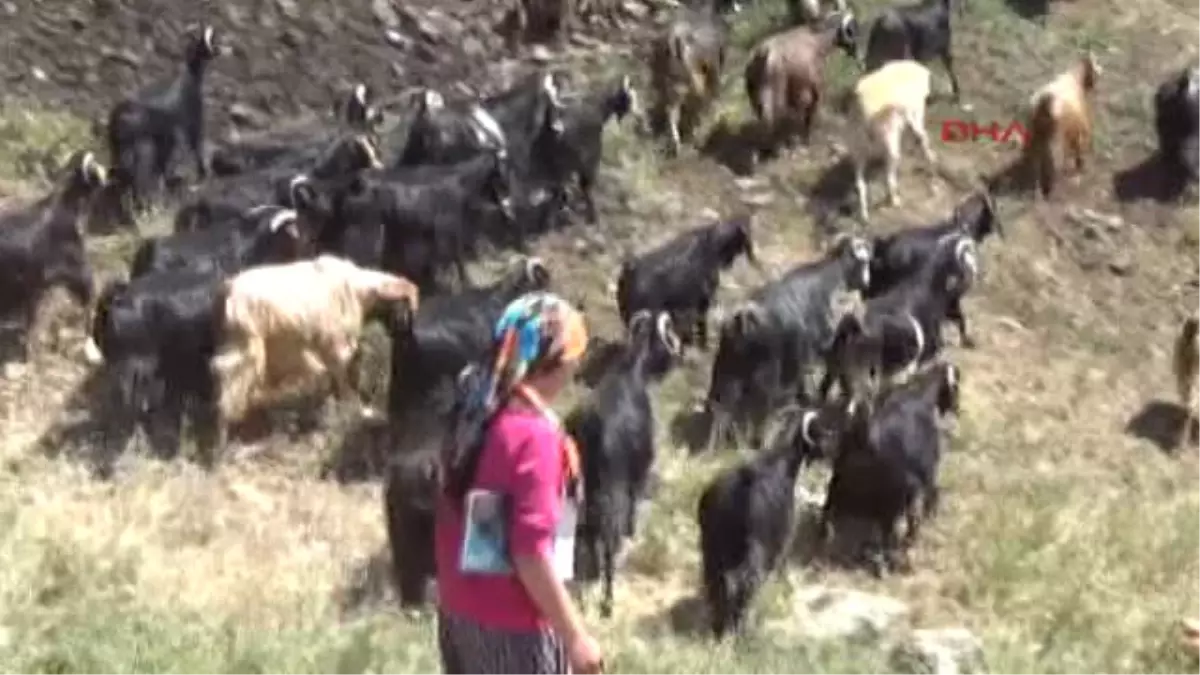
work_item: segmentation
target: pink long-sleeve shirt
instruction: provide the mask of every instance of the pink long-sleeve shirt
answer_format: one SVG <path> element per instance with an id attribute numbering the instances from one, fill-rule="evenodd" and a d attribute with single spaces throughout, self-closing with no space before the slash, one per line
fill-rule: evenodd
<path id="1" fill-rule="evenodd" d="M 556 525 L 562 514 L 564 477 L 561 433 L 554 423 L 534 411 L 518 405 L 510 405 L 496 415 L 482 449 L 472 488 L 491 490 L 508 495 L 511 501 L 507 539 L 511 556 L 551 555 Z M 548 623 L 516 575 L 486 575 L 461 572 L 459 562 L 464 526 L 463 508 L 443 496 L 438 505 L 435 533 L 435 546 L 439 604 L 443 611 L 490 628 L 524 632 L 546 628 Z"/>

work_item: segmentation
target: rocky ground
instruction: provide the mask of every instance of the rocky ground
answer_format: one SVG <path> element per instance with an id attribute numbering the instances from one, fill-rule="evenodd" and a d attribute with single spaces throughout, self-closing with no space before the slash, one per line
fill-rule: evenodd
<path id="1" fill-rule="evenodd" d="M 672 432 L 706 386 L 710 355 L 695 356 L 657 392 L 663 483 L 623 569 L 613 621 L 594 620 L 616 671 L 715 672 L 913 668 L 912 653 L 942 673 L 950 666 L 1006 672 L 1161 672 L 1192 668 L 1174 649 L 1171 621 L 1196 610 L 1200 542 L 1195 451 L 1162 452 L 1179 422 L 1166 365 L 1179 316 L 1196 308 L 1197 214 L 1195 193 L 1164 202 L 1151 190 L 1149 96 L 1164 74 L 1196 55 L 1197 7 L 1182 0 L 1056 2 L 1045 26 L 1023 17 L 1019 0 L 969 0 L 955 27 L 956 62 L 969 109 L 937 103 L 928 116 L 932 135 L 941 119 L 971 115 L 982 121 L 1016 115 L 1029 92 L 1091 46 L 1106 69 L 1097 94 L 1097 139 L 1090 172 L 1048 205 L 1016 193 L 999 198 L 1008 237 L 986 246 L 983 283 L 966 304 L 980 347 L 949 350 L 964 372 L 963 416 L 951 427 L 943 474 L 945 507 L 917 547 L 914 574 L 882 580 L 810 563 L 801 548 L 783 578 L 763 589 L 751 642 L 715 647 L 698 634 L 694 504 L 708 477 L 739 458 L 733 451 L 689 459 Z M 338 466 L 373 437 L 335 415 L 318 432 L 281 433 L 233 450 L 221 471 L 208 475 L 185 461 L 163 463 L 129 451 L 98 479 L 93 470 L 96 410 L 70 321 L 62 349 L 5 370 L 0 389 L 0 669 L 18 671 L 427 671 L 437 667 L 430 619 L 396 614 L 388 592 L 379 484 Z M 564 44 L 509 51 L 495 30 L 507 9 L 493 1 L 249 0 L 179 3 L 150 0 L 26 0 L 0 3 L 0 194 L 20 200 L 45 188 L 43 178 L 80 144 L 98 148 L 91 128 L 124 92 L 175 70 L 183 32 L 205 20 L 217 26 L 233 52 L 214 65 L 208 86 L 213 139 L 304 115 L 324 115 L 353 82 L 366 81 L 401 114 L 404 92 L 427 84 L 458 95 L 499 90 L 533 60 L 561 64 L 577 90 L 627 72 L 643 84 L 645 39 L 666 7 L 632 0 L 620 4 L 620 25 L 587 26 Z M 621 256 L 749 201 L 758 209 L 760 255 L 772 275 L 817 253 L 833 231 L 856 227 L 840 210 L 848 203 L 839 114 L 827 106 L 814 142 L 747 177 L 731 142 L 746 115 L 740 74 L 746 46 L 782 23 L 782 3 L 761 0 L 739 17 L 723 95 L 701 135 L 703 150 L 664 160 L 637 120 L 608 131 L 598 227 L 577 226 L 537 243 L 567 295 L 583 301 L 597 333 L 613 337 L 617 326 L 609 285 Z M 935 176 L 911 159 L 902 171 L 905 208 L 878 210 L 872 231 L 921 224 L 945 213 L 977 179 L 1013 159 L 1012 147 L 938 146 L 944 167 Z M 135 240 L 116 235 L 90 237 L 89 247 L 101 276 L 122 275 Z M 740 265 L 726 279 L 720 301 L 727 307 L 763 278 Z M 853 68 L 837 56 L 828 65 L 831 91 L 852 82 Z M 161 214 L 139 224 L 145 233 L 162 231 Z M 865 0 L 854 8 L 872 16 L 884 2 Z M 820 498 L 821 470 L 804 482 Z"/>

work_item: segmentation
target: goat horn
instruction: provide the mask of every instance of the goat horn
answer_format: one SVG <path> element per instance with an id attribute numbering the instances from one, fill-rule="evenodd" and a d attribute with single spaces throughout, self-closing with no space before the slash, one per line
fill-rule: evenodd
<path id="1" fill-rule="evenodd" d="M 675 334 L 671 325 L 670 315 L 665 312 L 661 312 L 658 316 L 656 326 L 660 337 L 669 350 L 676 355 L 681 352 L 681 345 L 678 336 Z"/>
<path id="2" fill-rule="evenodd" d="M 805 443 L 811 446 L 817 445 L 811 436 L 810 430 L 812 422 L 817 416 L 816 412 L 809 410 L 804 413 L 801 424 L 801 436 Z"/>
<path id="3" fill-rule="evenodd" d="M 289 209 L 284 209 L 271 218 L 269 225 L 269 231 L 274 233 L 286 226 L 295 222 L 297 215 L 296 211 Z"/>

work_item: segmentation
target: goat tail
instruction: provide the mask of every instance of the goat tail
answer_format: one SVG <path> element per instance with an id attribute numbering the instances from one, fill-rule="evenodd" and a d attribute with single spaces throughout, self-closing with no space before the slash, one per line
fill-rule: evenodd
<path id="1" fill-rule="evenodd" d="M 224 281 L 217 295 L 216 314 L 218 318 L 216 328 L 221 338 L 217 354 L 211 359 L 210 367 L 219 391 L 218 409 L 222 419 L 228 421 L 240 420 L 250 406 L 256 389 L 266 376 L 266 348 L 264 340 L 252 330 L 253 318 L 242 304 L 230 297 L 230 281 Z"/>
<path id="2" fill-rule="evenodd" d="M 1027 140 L 1024 150 L 1024 162 L 1027 172 L 1031 172 L 1044 185 L 1043 190 L 1046 194 L 1051 190 L 1054 178 L 1053 140 L 1057 130 L 1058 122 L 1054 113 L 1055 97 L 1047 95 L 1039 98 L 1035 104 L 1031 114 Z"/>

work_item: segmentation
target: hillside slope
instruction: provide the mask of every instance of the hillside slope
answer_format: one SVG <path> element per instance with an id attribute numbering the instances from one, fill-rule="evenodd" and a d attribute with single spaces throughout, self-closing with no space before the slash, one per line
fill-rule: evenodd
<path id="1" fill-rule="evenodd" d="M 737 458 L 733 451 L 690 459 L 671 435 L 672 420 L 688 411 L 707 385 L 710 354 L 694 357 L 657 392 L 663 483 L 624 567 L 611 622 L 592 617 L 615 671 L 708 672 L 863 671 L 884 666 L 873 649 L 796 639 L 790 606 L 797 587 L 846 585 L 908 602 L 916 626 L 966 625 L 983 639 L 990 670 L 1005 672 L 1157 672 L 1195 669 L 1176 653 L 1171 621 L 1199 610 L 1200 528 L 1196 451 L 1161 452 L 1155 439 L 1176 432 L 1168 356 L 1181 313 L 1196 309 L 1197 209 L 1194 193 L 1178 204 L 1128 198 L 1113 178 L 1144 162 L 1152 146 L 1149 96 L 1164 75 L 1196 55 L 1197 7 L 1183 1 L 1057 3 L 1045 26 L 1022 18 L 1007 0 L 969 0 L 956 28 L 954 52 L 970 113 L 939 103 L 928 115 L 932 137 L 942 119 L 968 116 L 984 121 L 1012 117 L 1036 86 L 1067 66 L 1082 47 L 1096 48 L 1104 70 L 1098 93 L 1095 158 L 1086 177 L 1049 205 L 1010 195 L 998 200 L 1008 236 L 985 247 L 983 283 L 965 303 L 979 346 L 948 351 L 964 372 L 962 416 L 953 426 L 943 468 L 943 508 L 914 552 L 914 574 L 877 581 L 863 574 L 795 564 L 759 598 L 757 637 L 746 647 L 715 646 L 692 633 L 698 561 L 693 511 L 707 478 Z M 427 671 L 438 667 L 431 620 L 396 613 L 388 596 L 379 484 L 325 479 L 323 469 L 371 440 L 337 418 L 324 431 L 281 433 L 234 450 L 219 472 L 209 475 L 184 461 L 165 463 L 128 452 L 95 476 L 99 403 L 83 396 L 92 386 L 78 354 L 78 330 L 68 321 L 61 348 L 0 378 L 0 524 L 0 668 L 9 671 Z M 458 81 L 498 88 L 518 69 L 489 31 L 501 8 L 485 0 L 410 3 L 395 19 L 396 48 L 382 37 L 390 5 L 382 1 L 228 0 L 181 5 L 160 0 L 31 1 L 0 3 L 7 29 L 0 72 L 6 82 L 0 124 L 0 197 L 31 195 L 76 145 L 91 144 L 90 127 L 121 92 L 146 79 L 126 62 L 169 73 L 181 30 L 205 16 L 227 31 L 236 50 L 212 74 L 214 139 L 223 133 L 235 102 L 276 116 L 325 113 L 338 92 L 361 78 L 388 96 L 417 85 Z M 837 162 L 841 121 L 827 106 L 812 145 L 769 165 L 747 182 L 699 152 L 663 161 L 633 123 L 608 132 L 598 227 L 577 226 L 537 243 L 566 295 L 583 300 L 596 331 L 613 338 L 618 324 L 608 287 L 620 259 L 701 221 L 706 208 L 727 213 L 749 192 L 762 202 L 757 235 L 761 258 L 772 274 L 817 255 L 831 228 L 851 228 L 849 219 L 822 219 L 849 189 Z M 977 144 L 938 147 L 947 171 L 933 177 L 913 158 L 902 167 L 903 209 L 876 209 L 872 231 L 919 224 L 948 212 L 977 175 L 1004 165 L 1015 149 Z M 637 52 L 650 20 L 628 30 L 601 32 L 555 52 L 581 86 L 628 72 L 645 81 Z M 781 4 L 766 0 L 737 19 L 736 51 L 715 116 L 734 126 L 747 115 L 740 75 L 745 47 L 781 22 Z M 121 274 L 134 242 L 112 235 L 89 240 L 102 276 Z M 719 300 L 727 308 L 763 278 L 740 265 L 726 278 Z M 852 67 L 835 55 L 828 69 L 835 92 L 852 81 Z M 869 17 L 885 3 L 866 0 L 855 7 Z M 144 232 L 162 231 L 160 218 L 141 223 Z"/>

